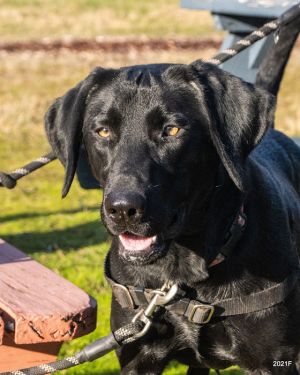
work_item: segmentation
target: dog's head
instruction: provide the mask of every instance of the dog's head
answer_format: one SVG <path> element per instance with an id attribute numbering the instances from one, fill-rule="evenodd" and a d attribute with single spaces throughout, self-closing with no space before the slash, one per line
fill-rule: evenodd
<path id="1" fill-rule="evenodd" d="M 245 166 L 247 156 L 259 142 L 273 120 L 273 98 L 265 92 L 230 75 L 211 65 L 198 62 L 190 65 L 148 65 L 106 70 L 101 68 L 96 69 L 82 82 L 54 102 L 46 114 L 46 130 L 50 143 L 66 170 L 63 197 L 68 193 L 75 172 L 81 144 L 84 144 L 92 171 L 104 189 L 104 197 L 102 207 L 102 217 L 109 231 L 120 240 L 120 254 L 128 260 L 143 262 L 153 261 L 166 252 L 169 242 L 187 229 L 190 214 L 201 206 L 215 186 L 218 167 L 222 164 L 236 187 L 241 190 L 246 189 Z"/>

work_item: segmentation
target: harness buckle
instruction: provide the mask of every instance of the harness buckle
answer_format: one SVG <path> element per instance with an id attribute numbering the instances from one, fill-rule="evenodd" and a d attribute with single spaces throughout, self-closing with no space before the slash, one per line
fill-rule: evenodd
<path id="1" fill-rule="evenodd" d="M 160 290 L 153 290 L 153 296 L 147 307 L 145 309 L 141 309 L 133 318 L 132 321 L 133 323 L 140 319 L 144 324 L 144 328 L 137 334 L 133 337 L 136 339 L 145 335 L 149 330 L 152 323 L 152 319 L 153 315 L 158 307 L 163 306 L 170 302 L 176 295 L 178 291 L 178 285 L 174 284 L 170 286 L 167 281 Z"/>
<path id="2" fill-rule="evenodd" d="M 208 324 L 211 319 L 214 313 L 215 309 L 216 308 L 212 305 L 202 304 L 198 303 L 198 301 L 191 301 L 188 307 L 187 312 L 187 317 L 190 322 L 200 324 Z"/>

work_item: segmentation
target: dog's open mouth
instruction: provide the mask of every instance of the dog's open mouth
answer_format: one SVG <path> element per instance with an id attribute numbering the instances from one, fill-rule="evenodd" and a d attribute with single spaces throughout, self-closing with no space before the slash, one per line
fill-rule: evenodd
<path id="1" fill-rule="evenodd" d="M 162 254 L 165 247 L 165 242 L 156 235 L 155 236 L 147 237 L 139 236 L 129 232 L 125 232 L 119 235 L 119 239 L 122 246 L 122 252 L 125 257 L 130 260 L 144 260 L 148 259 L 149 260 Z"/>
<path id="2" fill-rule="evenodd" d="M 147 237 L 143 237 L 132 234 L 129 232 L 125 232 L 120 235 L 119 238 L 125 250 L 127 251 L 136 253 L 143 252 L 147 251 L 153 247 L 157 241 L 157 236 Z"/>

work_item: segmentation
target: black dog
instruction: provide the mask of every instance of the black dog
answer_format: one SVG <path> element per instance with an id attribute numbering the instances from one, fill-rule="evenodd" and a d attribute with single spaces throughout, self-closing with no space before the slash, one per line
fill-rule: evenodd
<path id="1" fill-rule="evenodd" d="M 82 82 L 53 103 L 46 116 L 46 129 L 50 143 L 66 169 L 63 197 L 67 194 L 75 173 L 81 142 L 84 144 L 93 173 L 104 189 L 102 218 L 113 239 L 107 262 L 109 277 L 119 284 L 156 289 L 161 287 L 166 280 L 177 283 L 190 299 L 209 303 L 234 297 L 242 297 L 277 285 L 298 272 L 298 254 L 300 247 L 300 150 L 294 143 L 282 134 L 272 129 L 275 102 L 273 96 L 209 64 L 198 62 L 189 65 L 154 65 L 129 67 L 116 70 L 96 69 Z M 171 359 L 175 359 L 190 365 L 188 374 L 208 374 L 209 368 L 224 368 L 236 363 L 249 374 L 298 374 L 297 363 L 300 345 L 300 292 L 298 284 L 293 283 L 274 306 L 271 301 L 263 310 L 227 316 L 209 316 L 207 324 L 196 324 L 191 316 L 187 317 L 170 310 L 157 312 L 153 326 L 145 337 L 123 347 L 118 353 L 123 374 L 160 374 Z M 113 296 L 111 327 L 115 329 L 129 322 L 136 313 L 133 309 L 123 308 Z M 242 221 L 243 232 L 229 247 L 226 259 L 219 257 L 221 249 L 230 242 L 228 235 L 231 225 L 245 214 L 247 218 L 247 226 Z"/>

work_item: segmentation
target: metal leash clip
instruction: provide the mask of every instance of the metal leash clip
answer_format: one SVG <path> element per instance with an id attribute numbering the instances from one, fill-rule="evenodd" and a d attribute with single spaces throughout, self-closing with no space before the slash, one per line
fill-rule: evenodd
<path id="1" fill-rule="evenodd" d="M 138 320 L 142 321 L 145 325 L 143 329 L 139 333 L 134 336 L 135 339 L 141 337 L 147 333 L 152 323 L 152 318 L 154 313 L 157 309 L 157 307 L 163 306 L 170 302 L 174 298 L 178 292 L 179 288 L 177 284 L 169 285 L 171 284 L 167 281 L 160 290 L 155 290 L 151 293 L 154 295 L 145 309 L 142 309 L 133 317 L 132 321 L 133 323 Z"/>

